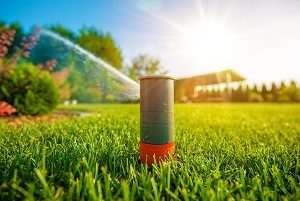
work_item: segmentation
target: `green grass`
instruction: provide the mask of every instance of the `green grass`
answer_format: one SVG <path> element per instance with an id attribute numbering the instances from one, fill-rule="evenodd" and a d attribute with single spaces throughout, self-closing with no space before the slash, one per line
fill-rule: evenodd
<path id="1" fill-rule="evenodd" d="M 11 128 L 6 123 L 0 122 L 0 200 L 28 199 L 67 200 L 114 200 L 118 199 L 131 200 L 200 200 L 238 200 L 242 199 L 253 200 L 300 200 L 300 105 L 237 104 L 203 104 L 199 105 L 177 105 L 175 109 L 176 131 L 176 152 L 177 160 L 148 168 L 138 162 L 139 122 L 139 105 L 82 105 L 66 107 L 69 109 L 89 111 L 97 114 L 81 118 L 68 119 L 52 123 L 45 123 L 37 125 L 27 125 L 17 128 Z"/>

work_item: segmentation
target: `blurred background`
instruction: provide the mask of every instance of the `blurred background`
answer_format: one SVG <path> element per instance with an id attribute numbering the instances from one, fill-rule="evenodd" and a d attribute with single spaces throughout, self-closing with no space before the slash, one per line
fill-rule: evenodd
<path id="1" fill-rule="evenodd" d="M 98 1 L 94 0 L 80 1 L 60 1 L 56 0 L 48 1 L 15 1 L 1 0 L 0 27 L 0 97 L 2 113 L 37 114 L 46 113 L 54 109 L 59 102 L 67 105 L 81 103 L 90 103 L 139 102 L 139 90 L 138 77 L 146 75 L 172 75 L 176 77 L 175 88 L 175 102 L 194 102 L 300 102 L 299 82 L 300 78 L 300 1 L 290 0 L 240 1 L 236 0 L 220 1 L 215 0 L 211 1 L 132 0 Z"/>

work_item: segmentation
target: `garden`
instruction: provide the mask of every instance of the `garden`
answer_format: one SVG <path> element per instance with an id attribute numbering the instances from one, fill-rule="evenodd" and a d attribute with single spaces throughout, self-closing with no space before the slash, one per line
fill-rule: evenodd
<path id="1" fill-rule="evenodd" d="M 243 90 L 241 85 L 231 91 L 233 102 L 190 104 L 178 103 L 183 101 L 175 98 L 175 109 L 170 112 L 175 115 L 175 122 L 167 118 L 164 120 L 175 124 L 175 153 L 166 160 L 158 161 L 152 164 L 143 164 L 140 157 L 140 144 L 142 129 L 142 111 L 138 78 L 147 75 L 164 75 L 168 73 L 162 68 L 159 60 L 148 55 L 139 55 L 133 59 L 131 66 L 123 67 L 123 55 L 110 34 L 101 32 L 92 27 L 84 27 L 75 33 L 60 25 L 33 28 L 26 34 L 19 23 L 10 24 L 0 23 L 0 200 L 238 200 L 300 200 L 300 194 L 300 95 L 300 89 L 296 82 L 292 81 L 287 85 L 282 81 L 279 87 L 274 82 L 269 90 L 264 83 L 259 90 L 257 85 L 247 86 L 247 90 Z M 164 94 L 170 95 L 169 105 L 174 103 L 172 90 Z M 168 108 L 167 103 L 158 99 L 157 104 Z M 212 96 L 219 92 L 213 90 L 206 93 Z M 149 96 L 149 100 L 160 92 L 156 91 Z"/>

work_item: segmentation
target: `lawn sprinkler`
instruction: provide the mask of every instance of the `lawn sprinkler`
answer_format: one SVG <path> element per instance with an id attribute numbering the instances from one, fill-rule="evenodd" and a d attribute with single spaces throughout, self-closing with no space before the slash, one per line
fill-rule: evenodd
<path id="1" fill-rule="evenodd" d="M 140 159 L 141 163 L 147 163 L 148 165 L 152 165 L 155 162 L 166 160 L 169 156 L 173 156 L 175 151 L 175 142 L 174 113 L 174 78 L 169 76 L 146 76 L 140 78 L 140 134 L 141 138 L 140 143 Z"/>

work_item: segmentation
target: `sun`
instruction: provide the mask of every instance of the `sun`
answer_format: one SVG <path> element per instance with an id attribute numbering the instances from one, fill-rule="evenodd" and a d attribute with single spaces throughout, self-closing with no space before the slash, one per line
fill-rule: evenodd
<path id="1" fill-rule="evenodd" d="M 233 55 L 233 41 L 231 35 L 228 33 L 223 25 L 215 23 L 201 23 L 203 24 L 198 24 L 191 27 L 185 29 L 183 36 L 184 48 L 185 53 L 198 64 L 207 65 L 213 66 L 228 65 Z"/>

